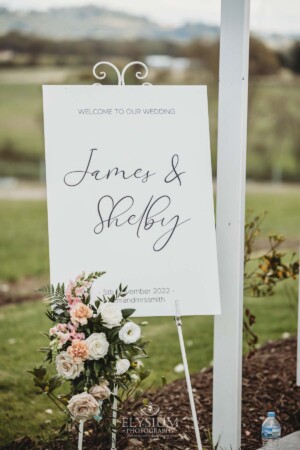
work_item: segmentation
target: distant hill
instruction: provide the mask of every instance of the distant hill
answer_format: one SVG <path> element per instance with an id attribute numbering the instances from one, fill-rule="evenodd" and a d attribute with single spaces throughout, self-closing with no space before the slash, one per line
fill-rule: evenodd
<path id="1" fill-rule="evenodd" d="M 4 8 L 0 8 L 0 36 L 11 31 L 18 31 L 24 33 L 37 35 L 54 39 L 79 39 L 83 38 L 104 39 L 144 39 L 159 40 L 164 39 L 185 41 L 194 38 L 215 38 L 218 34 L 218 27 L 207 25 L 201 23 L 195 24 L 188 24 L 175 28 L 170 28 L 164 27 L 146 18 L 106 9 L 93 6 L 86 6 L 82 7 L 54 8 L 44 11 L 14 11 Z"/>
<path id="2" fill-rule="evenodd" d="M 89 5 L 90 6 L 54 8 L 44 11 L 37 11 L 11 10 L 0 6 L 0 36 L 12 31 L 16 31 L 27 34 L 31 34 L 57 40 L 64 39 L 80 40 L 85 38 L 115 40 L 129 40 L 144 39 L 155 40 L 188 41 L 199 38 L 212 40 L 219 36 L 219 27 L 202 23 L 187 23 L 178 27 L 165 27 L 146 18 L 100 7 Z M 295 40 L 300 39 L 300 35 L 255 34 L 273 48 L 286 46 Z"/>

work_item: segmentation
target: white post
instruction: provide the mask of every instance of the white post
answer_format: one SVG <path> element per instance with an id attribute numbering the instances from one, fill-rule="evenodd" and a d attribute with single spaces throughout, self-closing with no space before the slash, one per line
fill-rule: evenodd
<path id="1" fill-rule="evenodd" d="M 248 82 L 249 36 L 250 0 L 222 0 L 220 51 L 220 63 L 218 135 L 217 198 L 217 239 L 222 315 L 215 317 L 214 346 L 213 416 L 213 435 L 214 443 L 220 442 L 220 448 L 238 450 L 241 442 L 241 398 L 243 286 L 244 227 L 245 183 Z"/>
<path id="2" fill-rule="evenodd" d="M 298 322 L 297 341 L 297 371 L 296 382 L 297 386 L 300 386 L 300 273 L 298 276 Z M 300 246 L 299 248 L 299 257 L 300 255 Z"/>
<path id="3" fill-rule="evenodd" d="M 175 302 L 176 314 L 175 318 L 178 334 L 181 351 L 184 368 L 188 393 L 191 410 L 195 434 L 197 445 L 197 450 L 202 450 L 202 446 L 199 428 L 198 424 L 197 415 L 194 399 L 191 382 L 186 353 L 183 336 L 181 316 L 179 302 L 177 299 Z"/>

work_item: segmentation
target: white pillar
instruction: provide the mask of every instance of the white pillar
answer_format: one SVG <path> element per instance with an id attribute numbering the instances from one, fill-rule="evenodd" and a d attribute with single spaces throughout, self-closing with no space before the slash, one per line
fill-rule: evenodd
<path id="1" fill-rule="evenodd" d="M 300 386 L 300 275 L 299 273 L 298 280 L 298 321 L 297 340 L 297 365 L 296 384 L 298 386 Z M 299 257 L 300 255 L 300 246 L 299 248 Z"/>
<path id="2" fill-rule="evenodd" d="M 218 138 L 217 193 L 217 236 L 222 315 L 215 318 L 214 344 L 213 426 L 213 435 L 215 444 L 220 437 L 220 448 L 236 450 L 240 449 L 241 433 L 241 395 L 243 286 L 244 227 L 247 112 L 250 0 L 222 0 L 220 51 L 220 62 Z"/>

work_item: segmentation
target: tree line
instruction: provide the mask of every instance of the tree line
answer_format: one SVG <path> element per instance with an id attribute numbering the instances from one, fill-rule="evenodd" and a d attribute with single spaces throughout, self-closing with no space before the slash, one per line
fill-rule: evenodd
<path id="1" fill-rule="evenodd" d="M 44 65 L 48 64 L 61 66 L 80 65 L 89 65 L 102 58 L 109 57 L 125 57 L 132 60 L 139 59 L 149 55 L 168 55 L 174 57 L 184 57 L 199 61 L 216 76 L 218 72 L 219 41 L 194 40 L 189 42 L 162 41 L 154 40 L 123 41 L 87 39 L 81 40 L 56 40 L 29 35 L 14 31 L 0 37 L 0 52 L 10 53 L 10 57 L 0 59 L 0 65 L 5 66 Z M 296 74 L 300 74 L 300 42 L 294 42 L 288 49 L 274 50 L 257 38 L 251 36 L 250 45 L 250 61 L 249 65 L 250 75 L 255 76 L 271 75 L 279 72 L 281 68 L 287 68 Z"/>

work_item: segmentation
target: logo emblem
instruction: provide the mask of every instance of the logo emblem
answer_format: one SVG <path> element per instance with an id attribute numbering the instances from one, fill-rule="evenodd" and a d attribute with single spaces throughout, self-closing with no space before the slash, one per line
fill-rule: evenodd
<path id="1" fill-rule="evenodd" d="M 159 406 L 156 405 L 151 402 L 146 403 L 148 404 L 142 406 L 140 409 L 140 413 L 142 416 L 146 416 L 150 417 L 157 416 L 160 410 Z"/>

